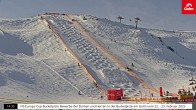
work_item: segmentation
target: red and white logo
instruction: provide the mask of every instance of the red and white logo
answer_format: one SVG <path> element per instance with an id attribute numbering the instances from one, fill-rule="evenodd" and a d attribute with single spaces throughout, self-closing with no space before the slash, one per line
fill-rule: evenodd
<path id="1" fill-rule="evenodd" d="M 184 10 L 194 10 L 194 8 L 192 8 L 192 4 L 191 3 L 187 3 L 185 7 L 184 6 Z"/>
<path id="2" fill-rule="evenodd" d="M 196 0 L 182 0 L 182 14 L 196 14 Z"/>

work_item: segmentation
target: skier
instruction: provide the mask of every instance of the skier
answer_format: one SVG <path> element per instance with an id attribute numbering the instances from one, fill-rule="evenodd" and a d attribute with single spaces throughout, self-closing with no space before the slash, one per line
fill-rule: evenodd
<path id="1" fill-rule="evenodd" d="M 103 96 L 101 94 L 101 99 L 103 99 Z"/>
<path id="2" fill-rule="evenodd" d="M 82 92 L 78 91 L 78 95 L 81 95 L 81 93 Z"/>
<path id="3" fill-rule="evenodd" d="M 80 63 L 78 63 L 79 68 L 80 67 Z"/>
<path id="4" fill-rule="evenodd" d="M 132 62 L 132 67 L 134 67 L 134 64 Z"/>

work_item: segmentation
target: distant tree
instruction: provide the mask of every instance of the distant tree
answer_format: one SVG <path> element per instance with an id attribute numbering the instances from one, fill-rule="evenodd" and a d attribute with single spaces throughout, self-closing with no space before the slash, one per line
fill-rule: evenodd
<path id="1" fill-rule="evenodd" d="M 130 22 L 133 20 L 129 19 Z"/>
<path id="2" fill-rule="evenodd" d="M 136 25 L 135 27 L 137 30 L 138 26 L 138 22 L 142 20 L 138 17 L 136 19 L 135 17 L 135 21 Z"/>
<path id="3" fill-rule="evenodd" d="M 122 16 L 118 16 L 117 18 L 120 22 L 121 24 L 121 20 L 124 19 Z"/>

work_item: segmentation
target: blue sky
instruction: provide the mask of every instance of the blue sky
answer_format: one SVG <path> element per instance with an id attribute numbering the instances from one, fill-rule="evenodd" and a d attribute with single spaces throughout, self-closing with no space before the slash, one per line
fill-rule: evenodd
<path id="1" fill-rule="evenodd" d="M 149 28 L 161 29 L 172 30 L 188 30 L 192 31 L 196 30 L 196 15 L 181 15 L 181 0 L 0 0 L 0 18 L 19 18 L 36 16 L 43 13 L 48 12 L 55 12 L 75 14 L 82 14 L 93 15 L 102 18 L 107 18 L 112 20 L 117 21 L 116 17 L 120 15 L 125 18 L 122 22 L 125 24 L 130 24 L 134 25 L 134 22 L 129 22 L 129 18 L 134 19 L 135 17 L 139 17 L 143 20 L 139 24 L 139 26 Z"/>

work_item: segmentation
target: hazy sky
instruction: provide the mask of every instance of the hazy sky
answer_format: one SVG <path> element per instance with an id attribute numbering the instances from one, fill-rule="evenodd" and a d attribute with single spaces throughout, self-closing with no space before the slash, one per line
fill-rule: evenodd
<path id="1" fill-rule="evenodd" d="M 139 24 L 139 26 L 150 28 L 162 29 L 173 30 L 196 30 L 196 15 L 181 15 L 181 0 L 0 0 L 0 18 L 18 18 L 35 16 L 39 14 L 42 14 L 46 12 L 55 12 L 75 14 L 82 14 L 93 15 L 102 18 L 107 18 L 112 20 L 117 21 L 116 17 L 120 15 L 125 18 L 122 22 L 126 24 L 134 24 L 134 22 L 129 22 L 129 18 L 134 19 L 135 17 L 139 17 L 143 20 Z"/>

